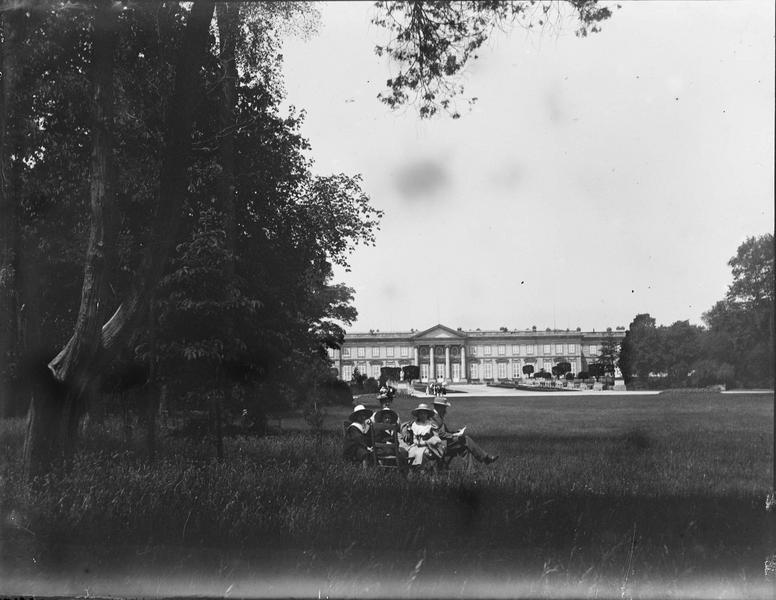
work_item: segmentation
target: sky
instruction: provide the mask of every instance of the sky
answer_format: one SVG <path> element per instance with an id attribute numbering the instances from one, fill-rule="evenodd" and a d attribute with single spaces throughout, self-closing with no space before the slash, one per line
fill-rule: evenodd
<path id="1" fill-rule="evenodd" d="M 466 93 L 479 100 L 456 121 L 444 115 L 422 121 L 412 106 L 394 112 L 375 98 L 396 67 L 374 53 L 374 46 L 385 41 L 387 32 L 370 22 L 376 10 L 370 2 L 316 3 L 321 16 L 317 34 L 307 39 L 292 37 L 283 42 L 287 103 L 307 111 L 302 133 L 310 140 L 315 173 L 360 174 L 373 206 L 386 212 L 374 247 L 359 247 L 350 259 L 350 270 L 337 269 L 335 279 L 354 288 L 358 319 L 348 331 L 425 329 L 437 323 L 468 329 L 580 328 L 587 330 L 628 325 L 636 314 L 648 312 L 662 325 L 685 319 L 700 325 L 702 314 L 723 296 L 732 278 L 727 262 L 745 238 L 774 230 L 774 2 L 761 1 L 623 2 L 599 33 L 577 39 L 572 22 L 559 30 L 539 32 L 517 29 L 492 36 L 464 75 Z"/>

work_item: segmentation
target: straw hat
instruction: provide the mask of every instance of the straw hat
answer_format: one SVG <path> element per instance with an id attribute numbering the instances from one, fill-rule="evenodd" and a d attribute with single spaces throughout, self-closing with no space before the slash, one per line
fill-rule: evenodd
<path id="1" fill-rule="evenodd" d="M 433 404 L 436 405 L 440 405 L 448 407 L 451 407 L 451 403 L 446 397 L 442 396 L 438 396 L 434 398 Z"/>
<path id="2" fill-rule="evenodd" d="M 356 417 L 363 413 L 367 416 L 371 416 L 373 410 L 367 409 L 363 404 L 359 404 L 355 406 L 353 411 L 349 417 L 350 422 L 355 422 Z"/>
<path id="3" fill-rule="evenodd" d="M 420 403 L 417 408 L 411 411 L 411 414 L 417 418 L 418 412 L 426 412 L 430 415 L 433 415 L 434 411 L 433 407 L 431 405 L 424 403 Z"/>
<path id="4" fill-rule="evenodd" d="M 374 413 L 374 421 L 378 423 L 382 423 L 387 417 L 392 416 L 395 422 L 398 422 L 400 416 L 396 412 L 391 409 L 386 407 L 379 410 Z"/>

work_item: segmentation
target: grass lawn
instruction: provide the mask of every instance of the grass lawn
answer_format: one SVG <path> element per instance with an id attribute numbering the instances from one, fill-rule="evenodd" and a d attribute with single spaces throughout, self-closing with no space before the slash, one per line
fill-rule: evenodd
<path id="1" fill-rule="evenodd" d="M 393 472 L 365 470 L 341 463 L 341 427 L 348 408 L 330 408 L 320 440 L 304 431 L 304 420 L 286 418 L 281 435 L 229 441 L 227 462 L 210 461 L 211 448 L 170 438 L 163 443 L 162 458 L 150 467 L 121 444 L 118 429 L 105 428 L 91 433 L 72 471 L 53 474 L 33 490 L 21 485 L 18 475 L 23 423 L 7 421 L 0 429 L 2 526 L 0 530 L 0 593 L 19 593 L 162 594 L 324 596 L 575 596 L 605 597 L 676 596 L 772 597 L 772 584 L 764 576 L 764 560 L 776 551 L 773 514 L 764 512 L 765 497 L 771 487 L 773 396 L 674 392 L 655 396 L 453 397 L 447 419 L 451 426 L 462 427 L 500 461 L 490 466 L 475 464 L 470 472 L 459 459 L 452 471 L 432 478 L 414 473 L 407 481 Z M 394 406 L 405 419 L 416 403 L 410 398 L 398 398 Z"/>

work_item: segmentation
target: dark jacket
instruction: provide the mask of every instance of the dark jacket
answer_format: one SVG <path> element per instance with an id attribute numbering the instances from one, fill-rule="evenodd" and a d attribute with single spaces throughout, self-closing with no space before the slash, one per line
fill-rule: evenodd
<path id="1" fill-rule="evenodd" d="M 345 459 L 355 462 L 359 462 L 369 455 L 368 449 L 368 434 L 361 431 L 356 423 L 352 423 L 346 428 L 343 455 Z"/>
<path id="2" fill-rule="evenodd" d="M 435 412 L 431 419 L 437 427 L 438 431 L 437 433 L 440 438 L 445 441 L 451 441 L 453 438 L 453 433 L 458 430 L 450 430 L 445 423 L 443 418 L 439 414 Z"/>

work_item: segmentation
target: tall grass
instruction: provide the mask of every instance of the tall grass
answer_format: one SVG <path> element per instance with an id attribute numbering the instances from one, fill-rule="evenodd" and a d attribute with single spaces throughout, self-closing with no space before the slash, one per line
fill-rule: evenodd
<path id="1" fill-rule="evenodd" d="M 216 462 L 208 445 L 162 437 L 159 460 L 148 465 L 136 448 L 122 445 L 120 429 L 111 423 L 93 429 L 71 466 L 26 484 L 19 478 L 23 422 L 6 420 L 0 427 L 2 539 L 20 541 L 38 548 L 66 544 L 87 548 L 150 548 L 218 549 L 222 556 L 250 556 L 264 565 L 352 574 L 366 571 L 412 573 L 419 563 L 425 577 L 471 572 L 501 576 L 523 572 L 540 581 L 561 579 L 566 585 L 608 578 L 627 582 L 719 575 L 760 581 L 764 557 L 773 552 L 763 501 L 770 486 L 772 398 L 697 396 L 659 399 L 608 398 L 604 399 L 470 399 L 457 401 L 447 420 L 463 425 L 490 451 L 502 455 L 498 463 L 467 470 L 460 460 L 451 471 L 432 477 L 414 474 L 405 480 L 395 472 L 359 468 L 342 462 L 340 426 L 347 409 L 330 409 L 321 439 L 298 430 L 258 439 L 229 439 L 226 462 Z M 410 409 L 411 399 L 397 400 L 400 413 Z"/>

